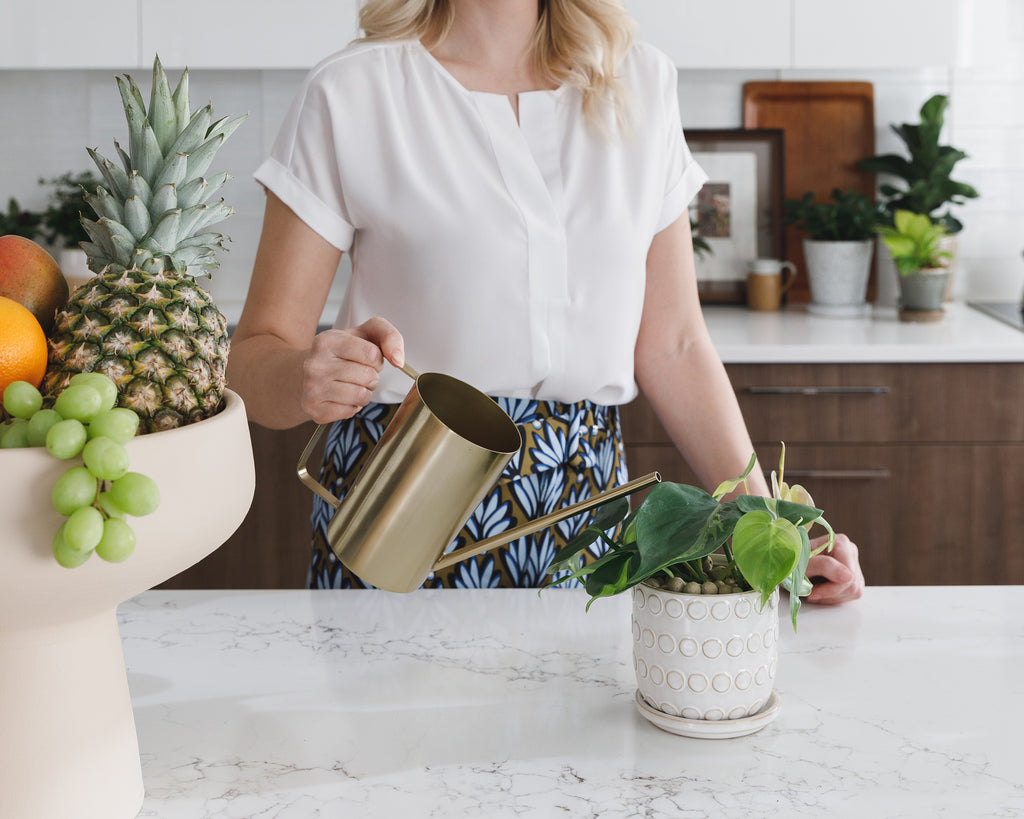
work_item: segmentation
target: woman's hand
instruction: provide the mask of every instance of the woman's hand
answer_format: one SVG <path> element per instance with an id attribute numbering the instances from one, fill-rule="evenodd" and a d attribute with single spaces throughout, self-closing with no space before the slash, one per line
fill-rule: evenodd
<path id="1" fill-rule="evenodd" d="M 856 544 L 843 534 L 836 534 L 833 551 L 811 557 L 805 575 L 814 582 L 814 588 L 806 598 L 808 602 L 831 605 L 857 599 L 862 596 L 865 582 L 859 563 L 859 554 Z M 824 536 L 811 541 L 812 552 L 827 540 Z"/>
<path id="2" fill-rule="evenodd" d="M 357 327 L 344 330 L 328 330 L 316 335 L 303 365 L 300 403 L 304 412 L 316 423 L 327 423 L 353 416 L 369 402 L 378 382 L 385 358 L 396 367 L 404 366 L 404 341 L 398 330 L 384 318 L 374 318 Z"/>

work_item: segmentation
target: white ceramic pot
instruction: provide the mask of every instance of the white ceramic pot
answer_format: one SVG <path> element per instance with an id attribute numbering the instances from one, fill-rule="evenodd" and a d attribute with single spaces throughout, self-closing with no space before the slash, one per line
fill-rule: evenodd
<path id="1" fill-rule="evenodd" d="M 805 239 L 803 244 L 812 304 L 828 308 L 833 307 L 845 308 L 863 306 L 866 302 L 866 295 L 874 240 L 850 241 L 820 241 Z"/>
<path id="2" fill-rule="evenodd" d="M 156 479 L 161 493 L 160 507 L 151 516 L 128 519 L 137 535 L 136 551 L 123 563 L 109 564 L 94 555 L 75 570 L 60 567 L 52 557 L 52 538 L 63 519 L 50 506 L 52 484 L 71 465 L 38 448 L 0 450 L 0 523 L 3 569 L 0 573 L 0 798 L 3 816 L 37 819 L 125 819 L 138 815 L 144 796 L 139 751 L 115 610 L 120 603 L 190 567 L 223 543 L 243 520 L 253 497 L 255 478 L 248 424 L 241 398 L 228 391 L 225 409 L 213 418 L 182 428 L 136 437 L 128 445 L 130 468 Z"/>
<path id="3" fill-rule="evenodd" d="M 640 694 L 649 705 L 668 716 L 707 721 L 736 720 L 756 715 L 767 703 L 772 692 L 776 669 L 778 632 L 778 590 L 774 592 L 762 610 L 759 606 L 760 596 L 757 592 L 716 595 L 696 595 L 677 593 L 641 584 L 633 588 L 633 611 L 632 620 L 634 665 Z"/>

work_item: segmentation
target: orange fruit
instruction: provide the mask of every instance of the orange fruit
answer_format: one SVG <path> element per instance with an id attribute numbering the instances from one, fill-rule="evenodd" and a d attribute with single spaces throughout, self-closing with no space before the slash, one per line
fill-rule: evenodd
<path id="1" fill-rule="evenodd" d="M 0 296 L 0 396 L 10 383 L 21 380 L 37 386 L 41 383 L 47 364 L 47 344 L 46 337 L 39 322 L 27 308 L 12 299 Z"/>

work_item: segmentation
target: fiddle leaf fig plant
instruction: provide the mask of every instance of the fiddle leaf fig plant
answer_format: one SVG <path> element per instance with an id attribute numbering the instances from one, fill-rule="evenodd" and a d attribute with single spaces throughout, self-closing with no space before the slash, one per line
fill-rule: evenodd
<path id="1" fill-rule="evenodd" d="M 783 480 L 785 449 L 784 444 L 778 474 L 772 473 L 773 497 L 741 494 L 729 500 L 723 499 L 740 486 L 749 491 L 747 479 L 757 460 L 753 454 L 743 474 L 719 485 L 713 493 L 685 484 L 666 482 L 656 485 L 638 508 L 630 513 L 628 500 L 623 497 L 601 507 L 590 526 L 555 555 L 547 569 L 548 574 L 566 573 L 552 581 L 553 585 L 580 578 L 591 597 L 586 608 L 599 598 L 615 595 L 646 581 L 665 586 L 676 580 L 683 591 L 700 592 L 692 586 L 708 591 L 727 576 L 734 578 L 736 591 L 757 591 L 763 606 L 780 585 L 790 592 L 790 615 L 795 631 L 801 596 L 808 594 L 812 586 L 805 573 L 811 556 L 833 548 L 835 534 L 820 510 L 812 505 L 810 495 L 800 486 L 789 487 Z M 599 539 L 606 543 L 609 551 L 590 564 L 582 565 L 582 552 Z M 827 542 L 812 552 L 808 530 L 813 524 L 821 524 L 828 532 Z M 708 557 L 720 552 L 725 565 L 714 567 Z"/>

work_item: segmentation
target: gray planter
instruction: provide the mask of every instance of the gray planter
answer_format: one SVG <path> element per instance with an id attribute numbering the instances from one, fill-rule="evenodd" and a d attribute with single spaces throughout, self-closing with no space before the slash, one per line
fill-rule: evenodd
<path id="1" fill-rule="evenodd" d="M 853 307 L 865 304 L 872 252 L 873 239 L 857 241 L 822 241 L 805 239 L 803 244 L 812 304 L 830 307 Z"/>
<path id="2" fill-rule="evenodd" d="M 899 280 L 902 310 L 919 311 L 942 311 L 950 270 L 942 268 L 923 269 L 908 275 L 900 275 Z"/>

